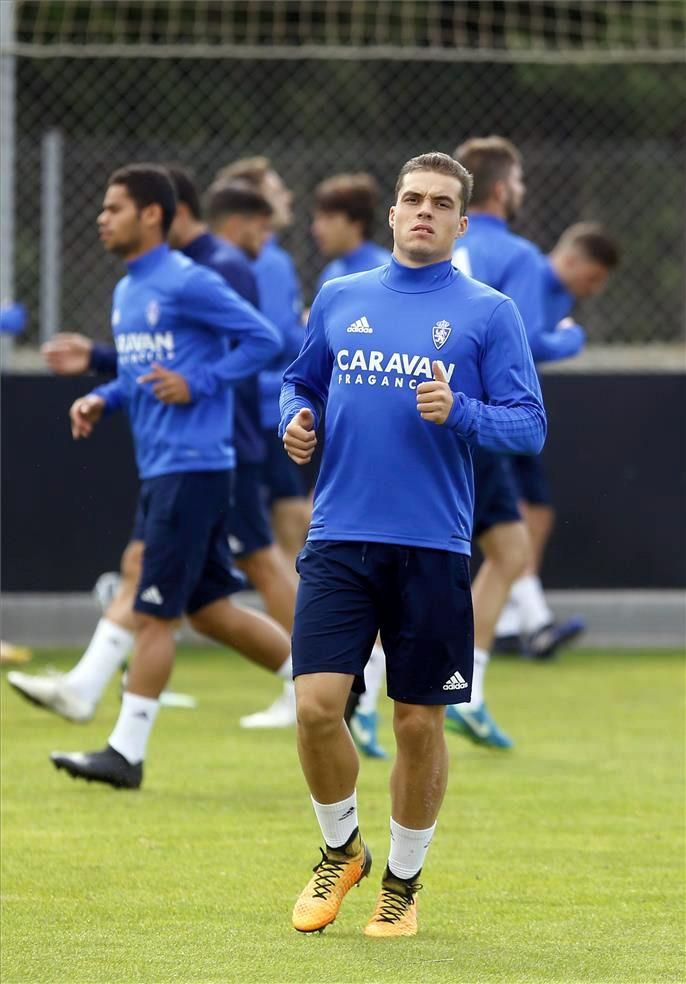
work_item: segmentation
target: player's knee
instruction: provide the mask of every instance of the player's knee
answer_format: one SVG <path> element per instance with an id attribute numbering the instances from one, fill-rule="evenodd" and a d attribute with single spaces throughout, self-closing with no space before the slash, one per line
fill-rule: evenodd
<path id="1" fill-rule="evenodd" d="M 394 729 L 398 750 L 413 751 L 420 753 L 433 747 L 437 740 L 443 741 L 444 713 L 444 706 L 430 706 L 401 704 L 396 704 L 394 719 Z"/>
<path id="2" fill-rule="evenodd" d="M 296 710 L 298 728 L 301 734 L 318 740 L 322 740 L 336 732 L 340 726 L 342 718 L 340 710 L 335 703 L 324 696 L 316 693 L 306 693 L 298 696 Z"/>
<path id="3" fill-rule="evenodd" d="M 500 537 L 493 541 L 490 559 L 497 564 L 504 578 L 511 582 L 516 580 L 523 575 L 531 561 L 531 543 L 524 524 L 515 524 Z"/>
<path id="4" fill-rule="evenodd" d="M 135 631 L 139 641 L 145 645 L 152 644 L 174 634 L 180 624 L 180 619 L 163 619 L 155 616 L 140 612 L 135 612 Z"/>
<path id="5" fill-rule="evenodd" d="M 280 578 L 283 572 L 274 546 L 269 546 L 258 550 L 242 558 L 241 568 L 247 575 L 257 590 L 261 591 Z"/>

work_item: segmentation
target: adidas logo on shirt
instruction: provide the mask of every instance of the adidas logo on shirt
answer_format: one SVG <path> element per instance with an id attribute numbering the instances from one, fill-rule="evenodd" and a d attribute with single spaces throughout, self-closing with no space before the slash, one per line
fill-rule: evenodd
<path id="1" fill-rule="evenodd" d="M 443 690 L 460 690 L 468 687 L 467 683 L 457 670 L 443 686 Z"/>
<path id="2" fill-rule="evenodd" d="M 373 329 L 369 324 L 368 319 L 364 316 L 357 320 L 347 327 L 347 333 L 366 333 L 370 334 L 373 333 Z"/>
<path id="3" fill-rule="evenodd" d="M 163 604 L 163 598 L 157 586 L 153 585 L 146 589 L 140 596 L 141 601 L 157 605 Z"/>

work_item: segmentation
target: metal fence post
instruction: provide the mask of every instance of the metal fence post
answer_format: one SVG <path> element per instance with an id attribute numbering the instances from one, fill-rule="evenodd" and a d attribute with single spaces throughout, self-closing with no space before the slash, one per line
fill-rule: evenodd
<path id="1" fill-rule="evenodd" d="M 60 329 L 62 222 L 62 193 L 63 135 L 59 129 L 53 128 L 44 133 L 41 150 L 41 279 L 40 302 L 40 342 L 45 343 Z"/>

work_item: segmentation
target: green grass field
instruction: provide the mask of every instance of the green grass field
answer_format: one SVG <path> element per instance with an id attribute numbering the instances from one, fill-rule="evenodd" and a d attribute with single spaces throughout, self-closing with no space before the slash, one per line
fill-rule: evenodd
<path id="1" fill-rule="evenodd" d="M 183 650 L 174 674 L 174 688 L 197 696 L 198 710 L 162 709 L 151 743 L 144 787 L 135 793 L 73 781 L 48 763 L 49 750 L 101 748 L 118 711 L 115 686 L 90 725 L 70 725 L 25 703 L 2 680 L 2 984 L 25 982 L 470 982 L 652 982 L 686 980 L 683 958 L 684 660 L 679 652 L 569 652 L 554 666 L 499 660 L 489 670 L 490 706 L 518 744 L 512 753 L 488 752 L 450 734 L 451 782 L 423 877 L 419 937 L 404 941 L 367 940 L 360 932 L 372 908 L 386 855 L 389 763 L 364 761 L 359 787 L 362 828 L 376 858 L 372 876 L 348 896 L 337 922 L 322 935 L 300 936 L 290 928 L 290 909 L 318 856 L 319 835 L 299 769 L 292 732 L 241 733 L 238 716 L 266 705 L 278 691 L 278 682 L 233 656 L 214 650 Z M 76 652 L 38 653 L 29 669 L 70 666 Z M 390 704 L 383 702 L 383 740 L 391 748 Z"/>

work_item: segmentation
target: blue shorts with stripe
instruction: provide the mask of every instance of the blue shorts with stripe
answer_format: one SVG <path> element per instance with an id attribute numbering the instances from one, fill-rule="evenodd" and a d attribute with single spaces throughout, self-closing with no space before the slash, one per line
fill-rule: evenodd
<path id="1" fill-rule="evenodd" d="M 192 614 L 211 603 L 243 589 L 246 580 L 233 567 L 228 541 L 228 524 L 232 495 L 232 473 L 226 471 L 176 473 L 143 480 L 132 538 L 144 542 L 143 565 L 134 605 L 136 611 L 166 619 L 174 619 L 186 613 Z"/>
<path id="2" fill-rule="evenodd" d="M 229 542 L 233 555 L 239 559 L 271 545 L 273 538 L 268 510 L 267 493 L 264 482 L 264 464 L 238 462 L 235 472 L 234 496 L 229 524 Z"/>
<path id="3" fill-rule="evenodd" d="M 470 701 L 474 646 L 469 557 L 454 552 L 372 542 L 308 540 L 296 563 L 300 578 L 292 638 L 293 676 L 324 672 L 351 674 L 354 678 L 353 690 L 364 691 L 363 671 L 379 630 L 386 657 L 387 693 L 395 701 L 424 705 L 449 704 Z"/>
<path id="4" fill-rule="evenodd" d="M 521 500 L 532 505 L 548 506 L 552 505 L 552 494 L 542 455 L 529 456 L 517 455 L 510 458 L 512 472 L 518 495 Z"/>

